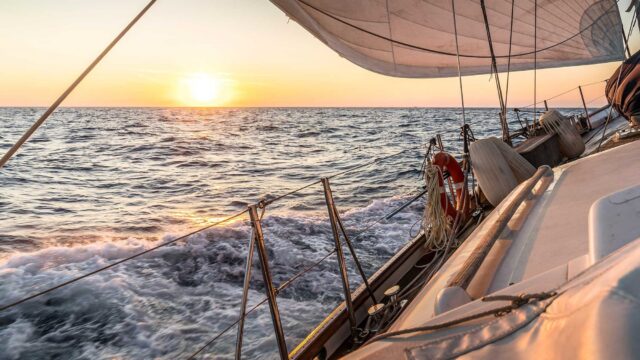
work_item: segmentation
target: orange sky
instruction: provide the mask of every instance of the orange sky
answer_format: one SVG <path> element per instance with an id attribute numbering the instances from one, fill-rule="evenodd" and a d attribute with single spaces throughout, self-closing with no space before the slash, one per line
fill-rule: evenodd
<path id="1" fill-rule="evenodd" d="M 65 106 L 460 106 L 457 79 L 402 79 L 387 77 L 364 70 L 341 58 L 288 18 L 267 0 L 200 0 L 174 1 L 160 0 L 65 102 Z M 146 4 L 147 0 L 1 0 L 0 5 L 0 106 L 48 106 L 75 78 L 135 14 Z M 603 64 L 565 69 L 542 70 L 538 72 L 538 100 L 584 83 L 608 78 L 618 64 Z M 466 106 L 498 106 L 495 85 L 487 75 L 464 78 Z M 522 106 L 533 102 L 532 72 L 513 73 L 509 106 Z M 210 83 L 198 85 L 207 89 L 215 86 L 213 98 L 195 95 L 193 86 L 204 76 Z M 577 106 L 579 99 L 576 92 L 555 100 L 550 106 Z M 600 85 L 586 89 L 587 100 L 603 94 Z"/>

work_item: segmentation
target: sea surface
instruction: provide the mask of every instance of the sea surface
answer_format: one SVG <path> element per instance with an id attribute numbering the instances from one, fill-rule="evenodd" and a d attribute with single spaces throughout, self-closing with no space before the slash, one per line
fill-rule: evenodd
<path id="1" fill-rule="evenodd" d="M 242 108 L 191 109 L 167 108 L 61 108 L 0 172 L 0 306 L 10 303 L 235 214 L 262 199 L 271 199 L 320 179 L 389 155 L 401 153 L 330 180 L 335 199 L 348 232 L 356 237 L 355 247 L 368 275 L 375 271 L 421 229 L 422 199 L 388 220 L 377 221 L 411 199 L 422 187 L 421 169 L 426 143 L 439 132 L 448 151 L 460 153 L 460 109 L 413 108 Z M 238 318 L 247 249 L 252 229 L 245 214 L 183 240 L 0 312 L 0 359 L 180 359 L 188 357 Z M 332 251 L 333 242 L 321 185 L 316 184 L 267 206 L 262 221 L 273 281 L 276 287 Z M 278 302 L 290 350 L 342 300 L 342 290 L 335 256 L 331 256 L 279 293 Z M 254 360 L 278 358 L 268 307 L 264 304 L 246 318 L 243 355 Z M 42 108 L 0 108 L 0 152 L 4 153 L 42 112 Z M 498 109 L 467 109 L 467 120 L 478 138 L 499 134 Z M 235 326 L 204 350 L 199 358 L 232 359 L 234 354 L 236 330 Z M 256 255 L 249 295 L 249 308 L 264 299 L 264 287 Z M 361 283 L 349 261 L 352 289 Z M 517 119 L 509 119 L 516 129 Z"/>

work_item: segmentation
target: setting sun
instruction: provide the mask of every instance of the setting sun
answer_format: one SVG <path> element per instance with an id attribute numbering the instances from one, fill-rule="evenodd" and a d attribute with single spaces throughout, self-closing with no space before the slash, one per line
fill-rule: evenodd
<path id="1" fill-rule="evenodd" d="M 181 79 L 178 94 L 181 103 L 190 106 L 217 106 L 225 103 L 229 95 L 229 91 L 222 80 L 208 73 L 194 73 L 186 76 Z"/>
<path id="2" fill-rule="evenodd" d="M 195 74 L 189 77 L 187 80 L 191 97 L 196 101 L 204 103 L 213 101 L 217 98 L 219 93 L 220 87 L 218 81 L 207 74 L 199 73 L 200 74 Z"/>

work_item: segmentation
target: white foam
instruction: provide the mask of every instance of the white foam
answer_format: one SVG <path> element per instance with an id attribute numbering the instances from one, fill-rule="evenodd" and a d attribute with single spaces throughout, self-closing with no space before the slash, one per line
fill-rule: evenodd
<path id="1" fill-rule="evenodd" d="M 246 223 L 238 222 L 207 231 L 180 243 L 163 248 L 22 305 L 10 311 L 11 323 L 0 329 L 0 338 L 5 339 L 4 345 L 17 358 L 27 353 L 42 357 L 58 356 L 73 357 L 175 358 L 195 349 L 237 318 L 250 228 Z M 110 242 L 102 242 L 66 247 L 51 247 L 33 252 L 10 254 L 0 264 L 0 292 L 3 304 L 157 245 L 154 241 L 131 238 Z M 266 215 L 263 222 L 274 282 L 278 285 L 325 255 L 333 246 L 329 224 L 325 216 L 305 216 L 288 213 L 284 216 L 275 213 Z M 301 277 L 280 295 L 279 303 L 291 347 L 343 299 L 335 259 L 331 257 L 317 268 Z M 388 222 L 380 223 L 355 242 L 355 246 L 371 272 L 408 239 L 408 228 L 420 215 L 420 209 L 411 207 Z M 245 354 L 272 357 L 274 348 L 269 312 L 264 306 L 247 322 Z M 407 201 L 407 196 L 372 201 L 367 207 L 342 213 L 348 232 L 355 232 Z M 263 298 L 263 286 L 259 268 L 255 266 L 250 294 L 252 305 Z M 230 336 L 209 350 L 223 355 L 233 352 L 233 330 Z M 351 278 L 355 286 L 360 280 L 351 268 Z M 60 325 L 45 331 L 39 330 L 52 324 Z M 175 233 L 164 237 L 164 241 L 175 238 Z"/>

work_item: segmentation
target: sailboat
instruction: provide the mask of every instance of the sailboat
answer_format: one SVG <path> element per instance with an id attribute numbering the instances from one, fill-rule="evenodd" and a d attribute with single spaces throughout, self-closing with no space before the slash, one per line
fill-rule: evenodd
<path id="1" fill-rule="evenodd" d="M 423 78 L 458 77 L 460 85 L 462 159 L 446 153 L 438 136 L 430 141 L 424 160 L 425 190 L 411 201 L 427 196 L 423 229 L 372 276 L 365 276 L 333 199 L 329 176 L 305 187 L 322 183 L 335 246 L 327 256 L 337 256 L 344 294 L 343 301 L 295 348 L 288 349 L 277 302 L 278 292 L 314 266 L 309 267 L 276 288 L 272 282 L 259 211 L 299 190 L 261 201 L 198 232 L 248 213 L 253 227 L 245 268 L 244 287 L 238 320 L 223 331 L 227 332 L 237 325 L 236 358 L 241 359 L 244 323 L 249 312 L 247 299 L 254 252 L 259 258 L 266 298 L 257 305 L 268 303 L 280 359 L 308 359 L 481 358 L 562 358 L 571 357 L 634 358 L 640 353 L 640 345 L 634 339 L 640 326 L 640 169 L 634 161 L 640 149 L 635 107 L 636 57 L 630 54 L 628 41 L 639 13 L 635 2 L 631 3 L 634 18 L 627 32 L 623 27 L 617 0 L 350 0 L 270 0 L 284 13 L 336 52 L 358 66 L 388 76 Z M 568 116 L 534 97 L 533 109 L 513 109 L 519 121 L 508 121 L 509 73 L 517 71 L 536 70 L 620 61 L 620 68 L 607 83 L 608 105 L 593 111 L 577 88 L 585 112 Z M 501 111 L 495 116 L 502 129 L 502 138 L 476 139 L 465 117 L 463 76 L 492 74 Z M 156 0 L 151 1 L 0 160 L 1 167 L 145 13 Z M 1 312 L 190 236 L 194 231 L 32 295 L 0 306 Z M 350 255 L 363 284 L 352 292 L 345 258 Z M 190 356 L 195 358 L 220 337 L 220 333 Z"/>
<path id="2" fill-rule="evenodd" d="M 459 0 L 425 1 L 398 0 L 363 1 L 272 0 L 277 6 L 326 45 L 358 66 L 389 76 L 428 78 L 459 76 L 465 153 L 460 163 L 443 159 L 442 149 L 427 154 L 427 162 L 437 168 L 435 186 L 429 188 L 430 225 L 352 295 L 345 291 L 345 301 L 287 356 L 293 358 L 408 359 L 468 357 L 479 358 L 573 358 L 577 357 L 634 358 L 640 351 L 633 335 L 640 326 L 638 311 L 640 293 L 640 169 L 634 161 L 640 145 L 630 134 L 625 142 L 615 142 L 614 137 L 631 132 L 630 115 L 609 106 L 590 112 L 580 91 L 585 113 L 572 119 L 545 105 L 539 117 L 535 101 L 531 120 L 514 131 L 507 119 L 508 77 L 511 71 L 536 70 L 624 60 L 630 52 L 617 1 Z M 473 140 L 464 119 L 463 76 L 492 73 L 497 87 L 502 139 Z M 622 81 L 637 82 L 626 78 L 634 68 L 633 63 L 609 79 L 610 99 L 622 88 Z M 469 195 L 467 176 L 473 173 L 480 186 Z M 457 190 L 444 195 L 447 179 Z M 465 202 L 473 203 L 475 214 L 464 208 Z M 443 230 L 433 223 L 448 218 Z M 446 246 L 432 246 L 438 236 Z M 507 78 L 506 89 L 501 82 L 501 72 Z M 627 91 L 628 99 L 636 97 L 635 91 Z"/>

